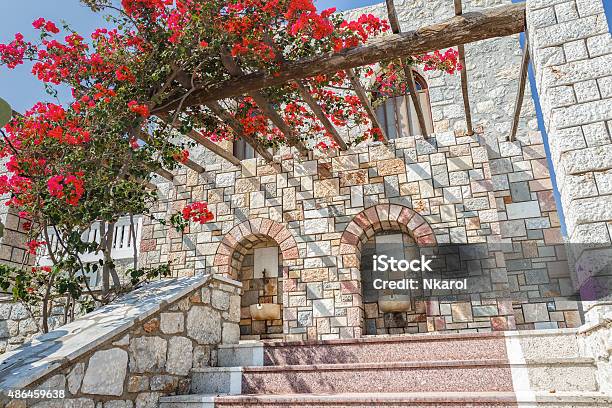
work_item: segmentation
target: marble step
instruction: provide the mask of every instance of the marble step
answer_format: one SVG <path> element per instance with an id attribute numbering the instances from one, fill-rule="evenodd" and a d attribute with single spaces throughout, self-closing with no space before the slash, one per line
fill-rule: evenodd
<path id="1" fill-rule="evenodd" d="M 496 359 L 503 359 L 518 352 L 522 360 L 536 360 L 544 356 L 548 356 L 551 349 L 555 349 L 555 356 L 559 358 L 576 358 L 580 356 L 575 328 L 554 330 L 516 331 L 512 332 L 402 335 L 367 337 L 356 339 L 345 339 L 317 341 L 281 342 L 242 341 L 238 344 L 230 344 L 220 345 L 218 351 L 218 364 L 223 367 L 244 366 L 352 363 L 411 361 Z"/>
<path id="2" fill-rule="evenodd" d="M 472 392 L 487 391 L 511 391 L 513 387 L 512 370 L 521 369 L 528 375 L 529 383 L 520 388 L 539 391 L 594 391 L 598 389 L 593 361 L 584 360 L 562 360 L 558 359 L 544 362 L 521 364 L 510 364 L 505 360 L 481 360 L 400 362 L 319 365 L 297 366 L 253 367 L 244 369 L 242 387 L 243 393 L 259 393 L 282 394 L 290 390 L 296 393 L 380 392 L 435 391 L 468 391 Z"/>
<path id="3" fill-rule="evenodd" d="M 508 343 L 519 345 L 523 357 L 527 360 L 540 358 L 548 355 L 550 349 L 555 349 L 555 356 L 559 358 L 579 358 L 578 344 L 575 329 L 562 329 L 560 330 L 542 330 L 526 331 L 479 333 L 420 334 L 412 335 L 377 336 L 352 339 L 292 342 L 265 342 L 262 349 L 257 351 L 255 360 L 245 360 L 254 363 L 242 365 L 259 365 L 263 353 L 263 365 L 290 365 L 381 362 L 491 359 L 504 359 L 508 357 L 507 348 Z M 240 352 L 244 353 L 249 349 L 242 348 Z M 251 347 L 257 347 L 257 343 L 251 343 Z M 233 356 L 240 355 L 234 352 Z"/>
<path id="4" fill-rule="evenodd" d="M 299 365 L 248 367 L 223 367 L 192 369 L 192 393 L 263 394 L 311 393 L 402 392 L 465 392 L 525 390 L 548 391 L 598 391 L 593 360 L 567 360 L 559 359 L 521 364 L 511 364 L 502 359 L 482 360 L 401 362 Z M 524 382 L 515 384 L 513 373 L 522 372 Z"/>
<path id="5" fill-rule="evenodd" d="M 507 359 L 504 333 L 467 333 L 463 334 L 410 335 L 402 336 L 368 337 L 357 339 L 319 341 L 315 342 L 308 342 L 264 343 L 263 356 L 264 365 L 291 365 L 348 363 L 393 362 L 456 360 L 497 359 Z"/>
<path id="6" fill-rule="evenodd" d="M 175 396 L 160 398 L 159 408 L 244 408 L 301 407 L 321 408 L 328 407 L 338 408 L 371 407 L 456 408 L 463 407 L 484 408 L 508 408 L 513 407 L 532 408 L 542 407 L 549 408 L 604 408 L 612 405 L 612 396 L 607 396 L 601 393 L 589 392 L 557 393 L 535 393 L 528 396 L 517 395 L 512 392 L 472 392 L 468 393 L 454 392 L 420 392 L 418 393 L 387 393 L 383 394 L 365 393 L 319 394 L 252 395 L 231 396 L 211 394 Z"/>

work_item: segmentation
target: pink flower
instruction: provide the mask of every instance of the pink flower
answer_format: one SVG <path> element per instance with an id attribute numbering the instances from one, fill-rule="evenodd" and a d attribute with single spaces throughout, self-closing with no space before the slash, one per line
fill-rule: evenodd
<path id="1" fill-rule="evenodd" d="M 44 26 L 44 29 L 49 32 L 56 34 L 60 31 L 53 22 L 49 21 L 47 21 Z"/>
<path id="2" fill-rule="evenodd" d="M 33 22 L 32 24 L 34 28 L 39 29 L 44 25 L 46 20 L 45 19 L 41 17 Z"/>

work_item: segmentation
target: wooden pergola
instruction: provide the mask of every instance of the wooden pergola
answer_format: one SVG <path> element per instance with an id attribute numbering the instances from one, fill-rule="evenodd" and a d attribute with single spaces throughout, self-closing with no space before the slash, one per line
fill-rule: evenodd
<path id="1" fill-rule="evenodd" d="M 387 138 L 364 87 L 355 71 L 357 67 L 398 59 L 403 66 L 409 93 L 415 110 L 422 135 L 428 137 L 424 113 L 420 104 L 412 71 L 405 60 L 411 56 L 457 46 L 461 65 L 461 87 L 464 104 L 467 135 L 474 135 L 468 89 L 468 76 L 464 45 L 470 43 L 524 32 L 526 26 L 525 3 L 512 4 L 464 13 L 461 0 L 454 0 L 455 16 L 435 24 L 425 26 L 413 31 L 402 32 L 393 0 L 386 0 L 389 21 L 393 34 L 372 39 L 364 45 L 333 53 L 328 53 L 297 61 L 281 61 L 281 69 L 274 73 L 262 72 L 244 73 L 230 53 L 222 53 L 221 60 L 231 79 L 212 85 L 191 83 L 189 94 L 179 102 L 162 102 L 163 110 L 152 113 L 167 123 L 171 120 L 169 113 L 180 107 L 205 106 L 238 137 L 243 138 L 264 160 L 271 161 L 273 156 L 254 138 L 245 134 L 239 121 L 220 105 L 219 100 L 238 99 L 248 95 L 255 101 L 262 112 L 284 135 L 289 146 L 296 148 L 301 155 L 308 155 L 308 150 L 299 136 L 284 120 L 264 95 L 262 89 L 295 82 L 305 103 L 337 144 L 340 150 L 347 150 L 347 145 L 308 89 L 308 78 L 345 71 L 351 83 L 351 89 L 359 98 L 373 126 L 379 128 L 386 143 Z M 526 80 L 530 53 L 526 44 L 519 79 L 519 88 L 509 140 L 514 140 L 517 131 Z M 194 130 L 185 135 L 235 165 L 240 165 L 240 159 Z M 184 165 L 199 173 L 205 171 L 200 165 L 189 160 Z M 172 174 L 162 169 L 156 173 L 172 181 Z"/>

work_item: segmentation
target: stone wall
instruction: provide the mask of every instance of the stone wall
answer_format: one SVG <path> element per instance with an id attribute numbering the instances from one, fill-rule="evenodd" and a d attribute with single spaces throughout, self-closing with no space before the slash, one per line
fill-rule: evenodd
<path id="1" fill-rule="evenodd" d="M 216 365 L 216 351 L 218 344 L 236 344 L 239 338 L 240 302 L 241 284 L 224 278 L 209 275 L 202 277 L 164 280 L 145 287 L 68 325 L 39 337 L 35 343 L 25 345 L 21 348 L 0 358 L 0 390 L 5 392 L 11 389 L 52 390 L 64 390 L 66 400 L 12 400 L 6 407 L 64 407 L 69 399 L 82 408 L 104 407 L 157 407 L 157 399 L 163 395 L 186 394 L 190 387 L 190 369 Z"/>
<path id="2" fill-rule="evenodd" d="M 570 253 L 573 259 L 573 276 L 576 287 L 580 288 L 583 300 L 596 300 L 611 293 L 612 271 L 611 237 L 612 222 L 612 141 L 610 136 L 612 127 L 612 42 L 602 2 L 598 0 L 533 0 L 527 2 L 527 18 L 531 53 L 533 57 L 536 81 L 549 141 L 552 162 L 555 169 L 557 183 L 565 216 Z"/>
<path id="3" fill-rule="evenodd" d="M 20 303 L 15 303 L 10 296 L 0 297 L 0 354 L 14 349 L 18 347 L 37 333 L 40 332 L 36 321 L 24 305 Z"/>

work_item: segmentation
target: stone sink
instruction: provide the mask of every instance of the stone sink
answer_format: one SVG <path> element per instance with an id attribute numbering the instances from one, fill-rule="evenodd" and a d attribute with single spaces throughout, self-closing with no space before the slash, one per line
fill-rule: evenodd
<path id="1" fill-rule="evenodd" d="M 281 305 L 272 303 L 265 303 L 263 304 L 254 304 L 249 306 L 251 316 L 253 320 L 277 320 L 281 318 Z"/>
<path id="2" fill-rule="evenodd" d="M 379 297 L 378 304 L 380 312 L 385 313 L 390 313 L 405 312 L 411 310 L 411 306 L 410 297 L 407 295 L 385 295 Z"/>

